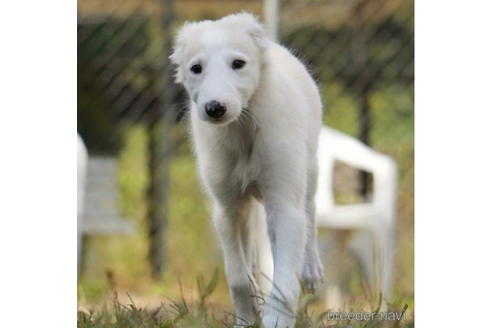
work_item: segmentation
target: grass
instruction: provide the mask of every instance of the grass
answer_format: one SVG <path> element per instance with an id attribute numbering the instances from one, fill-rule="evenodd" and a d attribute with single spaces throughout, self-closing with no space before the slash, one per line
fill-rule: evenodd
<path id="1" fill-rule="evenodd" d="M 129 302 L 125 303 L 121 301 L 117 292 L 113 291 L 108 302 L 98 310 L 79 310 L 77 317 L 77 328 L 161 328 L 172 327 L 195 328 L 233 327 L 236 318 L 234 314 L 227 310 L 217 308 L 209 300 L 218 283 L 218 273 L 217 270 L 207 283 L 201 276 L 197 278 L 198 296 L 195 300 L 187 300 L 183 293 L 177 300 L 166 298 L 159 305 L 152 308 L 138 307 L 129 294 L 128 296 Z M 316 297 L 312 295 L 303 293 L 297 315 L 296 328 L 335 328 L 348 327 L 359 328 L 394 327 L 414 327 L 413 318 L 405 317 L 408 307 L 407 303 L 399 308 L 391 304 L 385 312 L 381 312 L 381 300 L 373 311 L 364 312 L 367 316 L 374 315 L 370 320 L 338 320 L 330 319 L 328 311 L 321 312 L 311 309 L 316 303 Z M 252 328 L 260 328 L 259 319 L 255 324 L 246 326 Z M 383 315 L 393 320 L 382 320 Z"/>

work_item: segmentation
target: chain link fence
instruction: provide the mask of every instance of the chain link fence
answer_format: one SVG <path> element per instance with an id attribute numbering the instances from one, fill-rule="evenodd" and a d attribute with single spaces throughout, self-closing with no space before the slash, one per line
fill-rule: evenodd
<path id="1" fill-rule="evenodd" d="M 78 0 L 78 131 L 86 143 L 91 154 L 103 153 L 117 156 L 119 161 L 120 206 L 126 215 L 141 218 L 146 236 L 164 240 L 164 228 L 154 235 L 164 221 L 170 220 L 166 243 L 155 247 L 162 248 L 183 244 L 185 239 L 203 238 L 203 229 L 209 228 L 200 221 L 207 220 L 206 207 L 199 193 L 182 117 L 186 110 L 186 95 L 181 88 L 171 83 L 167 57 L 169 50 L 169 36 L 186 20 L 214 19 L 245 9 L 263 18 L 263 2 L 259 0 L 228 1 L 210 0 L 179 0 L 175 1 L 139 0 L 106 1 L 102 0 Z M 413 293 L 413 92 L 414 67 L 413 0 L 282 0 L 279 9 L 279 41 L 294 51 L 309 68 L 319 85 L 325 106 L 324 123 L 356 137 L 380 151 L 389 154 L 397 160 L 400 170 L 398 228 L 399 252 L 410 258 L 398 264 L 399 285 L 404 292 Z M 370 179 L 366 173 L 355 173 L 341 167 L 336 175 L 347 175 L 346 179 L 336 179 L 341 202 L 357 200 L 353 193 L 367 197 L 370 190 Z M 186 257 L 208 257 L 195 248 L 193 254 L 181 254 L 182 260 L 169 259 L 169 268 L 178 275 L 187 270 Z M 162 274 L 164 263 L 156 257 L 164 257 L 164 252 L 146 251 L 152 262 L 154 275 Z M 176 192 L 191 197 L 188 203 L 173 196 Z M 353 185 L 345 182 L 355 174 L 362 174 Z M 152 211 L 168 211 L 170 216 L 162 217 Z M 216 257 L 211 266 L 220 264 L 220 256 Z M 179 243 L 173 239 L 174 232 L 180 234 Z M 158 140 L 164 137 L 170 141 L 165 144 Z M 191 222 L 194 228 L 182 228 Z M 181 179 L 194 181 L 187 185 Z M 159 201 L 165 204 L 153 208 Z M 353 190 L 343 190 L 347 186 Z"/>

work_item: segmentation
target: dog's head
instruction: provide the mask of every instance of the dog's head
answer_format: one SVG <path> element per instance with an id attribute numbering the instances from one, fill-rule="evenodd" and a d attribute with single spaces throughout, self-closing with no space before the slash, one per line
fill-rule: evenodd
<path id="1" fill-rule="evenodd" d="M 227 16 L 219 20 L 187 23 L 180 29 L 176 38 L 174 52 L 170 58 L 177 66 L 176 75 L 176 82 L 184 84 L 192 100 L 196 105 L 198 117 L 203 120 L 217 124 L 227 124 L 238 118 L 243 108 L 247 108 L 248 104 L 258 85 L 263 64 L 264 52 L 268 44 L 265 32 L 262 26 L 252 14 L 242 13 Z"/>

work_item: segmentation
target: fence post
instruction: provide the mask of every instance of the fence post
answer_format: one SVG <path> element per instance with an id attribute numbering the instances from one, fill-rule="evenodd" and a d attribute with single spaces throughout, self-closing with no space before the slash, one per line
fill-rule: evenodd
<path id="1" fill-rule="evenodd" d="M 359 123 L 359 128 L 358 137 L 365 145 L 370 145 L 370 134 L 372 121 L 371 118 L 370 107 L 368 98 L 371 86 L 371 81 L 372 77 L 368 67 L 368 56 L 367 52 L 368 34 L 367 28 L 362 11 L 368 0 L 359 3 L 355 8 L 355 16 L 354 14 L 355 23 L 354 30 L 355 34 L 353 40 L 353 55 L 355 60 L 356 74 L 359 74 L 355 87 L 355 94 L 357 98 L 357 104 Z M 359 194 L 366 199 L 369 195 L 370 183 L 370 176 L 368 172 L 362 171 L 359 174 Z"/>
<path id="2" fill-rule="evenodd" d="M 164 42 L 163 57 L 163 92 L 158 112 L 157 119 L 149 123 L 149 139 L 148 143 L 149 157 L 149 169 L 148 210 L 148 229 L 149 244 L 148 255 L 152 271 L 153 278 L 159 278 L 164 271 L 165 267 L 166 247 L 166 237 L 167 219 L 169 211 L 169 182 L 170 178 L 169 173 L 171 160 L 173 155 L 173 148 L 174 144 L 173 140 L 172 129 L 176 119 L 176 114 L 172 104 L 173 95 L 175 90 L 172 79 L 172 68 L 168 58 L 172 49 L 172 25 L 174 18 L 174 0 L 164 0 L 163 5 L 163 36 Z"/>
<path id="3" fill-rule="evenodd" d="M 279 21 L 279 0 L 263 0 L 263 8 L 265 25 L 267 32 L 268 36 L 274 41 L 278 41 Z"/>
<path id="4" fill-rule="evenodd" d="M 365 145 L 370 145 L 371 116 L 368 98 L 369 96 L 369 92 L 368 88 L 364 88 L 359 90 L 358 97 L 358 101 L 359 129 L 359 138 Z M 367 198 L 369 194 L 370 186 L 370 174 L 365 171 L 361 171 L 359 177 L 359 194 L 365 198 Z"/>

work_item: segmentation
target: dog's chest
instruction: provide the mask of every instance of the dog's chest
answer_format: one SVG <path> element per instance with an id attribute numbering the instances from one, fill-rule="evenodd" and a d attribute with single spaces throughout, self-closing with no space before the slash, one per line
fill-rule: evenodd
<path id="1" fill-rule="evenodd" d="M 242 193 L 256 189 L 256 181 L 261 171 L 261 165 L 260 158 L 258 155 L 258 150 L 255 144 L 255 131 L 249 131 L 247 132 L 241 131 L 242 133 L 231 134 L 227 140 L 227 144 L 223 149 L 227 154 L 229 164 L 227 173 L 231 184 L 239 187 Z"/>
<path id="2" fill-rule="evenodd" d="M 249 157 L 243 156 L 239 156 L 234 163 L 232 168 L 230 177 L 234 182 L 235 185 L 239 185 L 240 189 L 243 194 L 248 190 L 251 189 L 255 182 L 258 177 L 260 171 L 260 167 L 258 161 L 251 157 L 255 156 L 253 154 Z"/>

